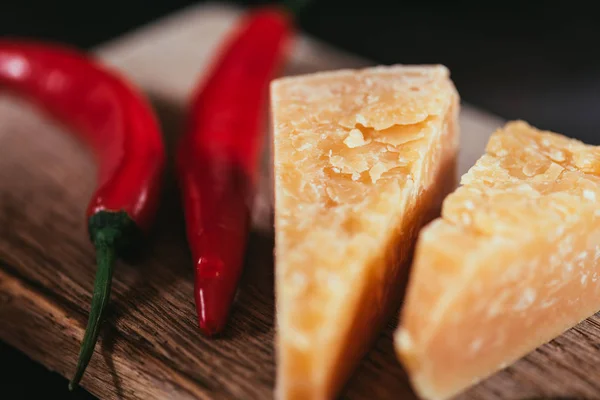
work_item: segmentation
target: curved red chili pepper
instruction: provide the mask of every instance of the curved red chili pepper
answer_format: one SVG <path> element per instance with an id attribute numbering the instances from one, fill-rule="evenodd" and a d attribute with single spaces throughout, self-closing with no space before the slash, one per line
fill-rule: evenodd
<path id="1" fill-rule="evenodd" d="M 89 319 L 79 356 L 76 374 L 69 385 L 71 389 L 78 384 L 93 353 L 104 309 L 108 301 L 115 258 L 134 244 L 140 234 L 149 229 L 157 209 L 165 161 L 165 151 L 158 123 L 149 104 L 126 80 L 78 52 L 57 45 L 22 41 L 0 40 L 0 87 L 21 95 L 66 125 L 93 149 L 98 163 L 98 186 L 90 201 L 87 211 L 89 235 L 96 248 L 98 267 Z"/>
<path id="2" fill-rule="evenodd" d="M 193 95 L 187 129 L 178 147 L 177 166 L 187 224 L 187 236 L 195 264 L 195 298 L 200 329 L 208 336 L 217 333 L 224 327 L 241 273 L 250 221 L 251 202 L 256 184 L 264 130 L 263 122 L 269 84 L 284 58 L 285 49 L 292 32 L 291 19 L 282 10 L 265 8 L 252 12 L 244 18 L 238 30 L 233 34 L 208 75 Z"/>

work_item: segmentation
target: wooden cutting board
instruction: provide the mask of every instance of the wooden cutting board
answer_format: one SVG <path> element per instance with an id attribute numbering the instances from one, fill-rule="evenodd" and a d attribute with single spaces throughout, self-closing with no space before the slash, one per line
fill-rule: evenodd
<path id="1" fill-rule="evenodd" d="M 274 316 L 271 210 L 269 183 L 265 177 L 257 204 L 246 272 L 229 327 L 222 339 L 205 340 L 196 329 L 192 291 L 192 272 L 178 196 L 173 181 L 168 184 L 155 232 L 150 239 L 146 257 L 133 265 L 120 263 L 115 274 L 110 315 L 82 385 L 100 398 L 145 399 L 271 399 L 274 382 L 273 332 Z M 18 99 L 1 96 L 0 101 L 0 313 L 0 338 L 39 362 L 67 377 L 73 373 L 79 344 L 87 318 L 95 270 L 93 252 L 85 231 L 84 210 L 94 185 L 94 167 L 87 152 L 56 125 Z M 97 49 L 99 57 L 123 71 L 149 94 L 160 116 L 169 146 L 180 133 L 186 98 L 222 39 L 224 33 L 233 26 L 241 11 L 225 5 L 213 4 L 190 8 Z M 461 395 L 460 399 L 523 399 L 541 395 L 600 399 L 600 320 L 595 316 L 506 369 Z M 405 374 L 393 354 L 391 336 L 395 324 L 393 320 L 347 385 L 343 399 L 414 399 Z M 304 36 L 298 41 L 288 74 L 296 74 L 320 70 L 370 65 L 367 61 L 339 52 Z M 460 173 L 465 172 L 481 154 L 488 136 L 503 120 L 463 104 Z"/>

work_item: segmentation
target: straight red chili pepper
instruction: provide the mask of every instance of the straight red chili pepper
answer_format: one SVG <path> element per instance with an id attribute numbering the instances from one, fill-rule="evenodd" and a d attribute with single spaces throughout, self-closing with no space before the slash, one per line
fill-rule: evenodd
<path id="1" fill-rule="evenodd" d="M 90 238 L 96 249 L 97 269 L 90 314 L 75 374 L 69 385 L 71 389 L 78 384 L 93 353 L 105 307 L 109 299 L 113 269 L 116 257 L 128 251 L 150 226 L 157 209 L 165 161 L 165 151 L 158 123 L 149 104 L 127 81 L 83 54 L 54 44 L 19 41 L 0 40 L 0 87 L 21 95 L 66 125 L 93 149 L 98 163 L 98 185 L 87 208 L 87 219 Z"/>
<path id="2" fill-rule="evenodd" d="M 291 18 L 282 10 L 271 8 L 261 8 L 244 17 L 237 31 L 231 36 L 212 69 L 197 89 L 192 98 L 187 129 L 179 144 L 176 162 L 187 226 L 187 236 L 195 265 L 195 297 L 199 326 L 206 335 L 217 334 L 225 325 L 241 274 L 250 222 L 251 203 L 258 177 L 258 160 L 262 150 L 264 128 L 263 123 L 269 84 L 284 60 L 285 50 L 292 33 Z"/>

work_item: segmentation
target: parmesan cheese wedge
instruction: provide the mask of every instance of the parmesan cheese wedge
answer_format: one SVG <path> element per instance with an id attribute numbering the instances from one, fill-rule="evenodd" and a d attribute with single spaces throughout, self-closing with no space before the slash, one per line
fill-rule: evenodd
<path id="1" fill-rule="evenodd" d="M 444 201 L 442 215 L 422 230 L 419 237 L 406 298 L 395 340 L 398 356 L 405 366 L 417 392 L 424 399 L 447 399 L 474 383 L 517 360 L 600 309 L 600 211 L 600 147 L 593 147 L 551 132 L 537 130 L 523 121 L 513 121 L 494 133 L 488 143 L 485 155 L 462 177 L 461 186 Z"/>
<path id="2" fill-rule="evenodd" d="M 398 286 L 405 264 L 412 253 L 417 232 L 423 224 L 438 215 L 443 197 L 456 186 L 455 168 L 458 138 L 457 122 L 459 98 L 444 66 L 392 66 L 329 72 L 278 79 L 272 85 L 272 104 L 274 139 L 277 340 L 277 397 L 281 399 L 331 399 L 337 394 L 397 304 Z"/>

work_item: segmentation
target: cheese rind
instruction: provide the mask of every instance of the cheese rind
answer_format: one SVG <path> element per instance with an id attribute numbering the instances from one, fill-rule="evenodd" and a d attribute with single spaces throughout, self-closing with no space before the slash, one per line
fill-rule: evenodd
<path id="1" fill-rule="evenodd" d="M 513 121 L 491 136 L 484 156 L 461 178 L 461 186 L 444 201 L 441 217 L 428 225 L 420 233 L 406 297 L 395 339 L 397 353 L 407 370 L 417 392 L 422 398 L 434 400 L 447 399 L 552 339 L 600 309 L 600 223 L 597 200 L 600 196 L 600 149 L 551 132 L 537 130 L 523 121 Z"/>
<path id="2" fill-rule="evenodd" d="M 457 122 L 459 102 L 458 95 L 444 66 L 393 66 L 320 73 L 276 80 L 271 91 L 274 135 L 277 340 L 277 397 L 284 399 L 329 399 L 336 395 L 397 304 L 403 266 L 411 255 L 418 228 L 438 214 L 442 198 L 456 185 L 455 169 L 458 138 Z"/>

